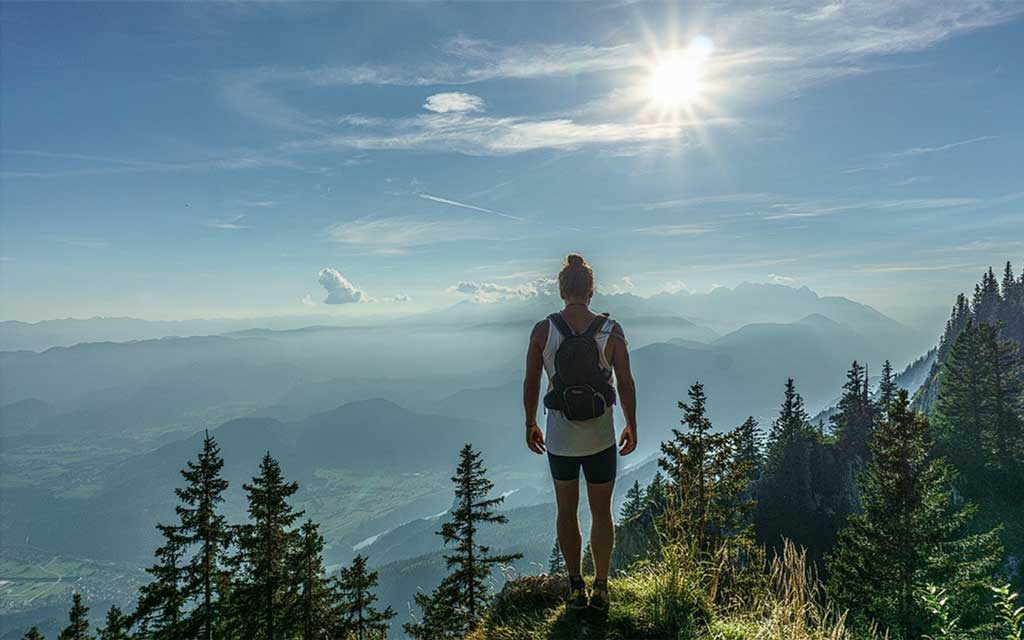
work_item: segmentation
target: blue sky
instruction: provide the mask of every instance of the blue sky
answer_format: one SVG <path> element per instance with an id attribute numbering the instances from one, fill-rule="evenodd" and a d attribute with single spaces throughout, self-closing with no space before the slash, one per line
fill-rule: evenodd
<path id="1" fill-rule="evenodd" d="M 0 208 L 0 276 L 5 320 L 102 315 L 173 318 L 326 312 L 340 316 L 408 312 L 474 297 L 528 296 L 553 274 L 566 251 L 579 250 L 597 267 L 601 289 L 646 294 L 683 287 L 700 292 L 745 281 L 789 283 L 862 300 L 909 321 L 948 307 L 956 291 L 971 287 L 985 266 L 1024 259 L 1024 182 L 1021 178 L 1024 5 L 1013 2 L 792 3 L 715 5 L 621 3 L 415 4 L 3 4 L 0 8 Z M 675 59 L 690 60 L 684 99 L 667 99 L 650 81 L 661 63 Z"/>

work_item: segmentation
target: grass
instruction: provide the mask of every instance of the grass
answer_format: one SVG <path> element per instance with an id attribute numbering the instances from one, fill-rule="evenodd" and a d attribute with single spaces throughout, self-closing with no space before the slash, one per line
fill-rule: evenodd
<path id="1" fill-rule="evenodd" d="M 805 554 L 789 545 L 780 556 L 767 563 L 749 559 L 743 566 L 728 561 L 727 554 L 708 561 L 695 561 L 692 554 L 668 549 L 658 564 L 642 564 L 611 580 L 612 604 L 607 612 L 567 610 L 563 602 L 565 577 L 544 575 L 519 578 L 507 583 L 478 629 L 466 640 L 517 640 L 523 638 L 552 640 L 881 640 L 876 634 L 857 635 L 847 627 L 844 616 L 824 606 L 820 582 L 808 566 Z"/>

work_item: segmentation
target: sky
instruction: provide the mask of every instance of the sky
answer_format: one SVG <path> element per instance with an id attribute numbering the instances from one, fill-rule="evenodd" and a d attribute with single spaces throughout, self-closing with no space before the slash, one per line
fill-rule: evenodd
<path id="1" fill-rule="evenodd" d="M 555 274 L 566 251 L 579 251 L 595 266 L 600 291 L 645 295 L 684 288 L 698 292 L 748 281 L 790 284 L 860 300 L 909 323 L 947 311 L 956 292 L 971 288 L 987 265 L 1024 264 L 1024 182 L 1020 165 L 1024 143 L 1024 3 L 971 1 L 789 2 L 778 3 L 372 3 L 0 3 L 0 315 L 4 319 L 106 316 L 180 318 L 322 313 L 343 316 L 409 313 L 472 298 L 490 300 L 534 295 Z"/>

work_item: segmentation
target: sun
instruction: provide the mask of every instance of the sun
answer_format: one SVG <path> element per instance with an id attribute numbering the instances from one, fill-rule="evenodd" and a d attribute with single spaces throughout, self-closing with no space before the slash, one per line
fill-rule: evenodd
<path id="1" fill-rule="evenodd" d="M 658 56 L 651 66 L 646 88 L 648 99 L 664 108 L 674 108 L 685 107 L 698 98 L 703 88 L 706 64 L 711 52 L 710 41 L 704 38 L 698 38 L 686 49 L 666 52 Z"/>

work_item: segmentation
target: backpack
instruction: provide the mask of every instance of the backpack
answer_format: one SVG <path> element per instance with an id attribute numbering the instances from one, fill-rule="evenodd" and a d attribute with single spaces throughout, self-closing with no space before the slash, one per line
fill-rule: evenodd
<path id="1" fill-rule="evenodd" d="M 555 374 L 552 379 L 552 389 L 544 396 L 544 405 L 547 409 L 560 411 L 567 419 L 575 421 L 592 419 L 603 415 L 610 406 L 615 404 L 615 392 L 611 382 L 611 371 L 601 367 L 600 348 L 594 336 L 608 318 L 608 313 L 598 315 L 583 333 L 575 333 L 560 313 L 554 313 L 547 317 L 563 339 L 555 354 Z"/>

